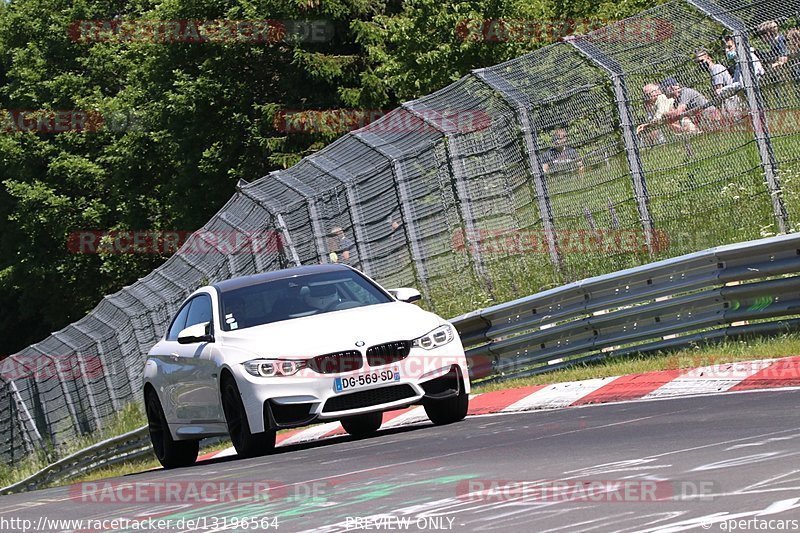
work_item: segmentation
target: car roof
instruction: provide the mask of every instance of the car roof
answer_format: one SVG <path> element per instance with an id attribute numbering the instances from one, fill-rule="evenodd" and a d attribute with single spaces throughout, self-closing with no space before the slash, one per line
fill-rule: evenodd
<path id="1" fill-rule="evenodd" d="M 291 277 L 339 271 L 350 270 L 349 267 L 339 264 L 323 264 L 319 265 L 311 265 L 266 272 L 258 274 L 239 277 L 225 280 L 212 285 L 221 292 L 225 292 L 280 279 L 285 279 Z"/>

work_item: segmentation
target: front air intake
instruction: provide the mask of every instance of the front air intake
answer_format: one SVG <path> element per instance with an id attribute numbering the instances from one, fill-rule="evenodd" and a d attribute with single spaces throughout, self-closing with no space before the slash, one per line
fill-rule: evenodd
<path id="1" fill-rule="evenodd" d="M 416 396 L 414 389 L 409 384 L 401 384 L 356 392 L 333 397 L 328 400 L 325 405 L 323 411 L 326 413 L 350 410 L 390 403 Z"/>

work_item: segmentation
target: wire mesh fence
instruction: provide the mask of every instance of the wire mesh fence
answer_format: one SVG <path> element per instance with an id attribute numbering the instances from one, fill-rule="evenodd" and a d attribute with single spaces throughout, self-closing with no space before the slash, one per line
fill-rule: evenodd
<path id="1" fill-rule="evenodd" d="M 438 92 L 406 104 L 288 168 L 238 186 L 238 193 L 163 265 L 134 284 L 108 296 L 85 318 L 0 362 L 0 456 L 8 464 L 40 449 L 48 450 L 103 427 L 124 403 L 140 400 L 143 356 L 162 334 L 180 303 L 197 287 L 226 278 L 303 264 L 342 262 L 360 269 L 386 286 L 417 285 L 428 308 L 449 317 L 493 301 L 503 301 L 579 279 L 719 245 L 796 229 L 800 206 L 800 15 L 793 3 L 762 0 L 676 0 L 631 18 L 563 41 L 502 64 L 475 71 Z M 219 239 L 220 234 L 244 236 L 240 239 Z"/>

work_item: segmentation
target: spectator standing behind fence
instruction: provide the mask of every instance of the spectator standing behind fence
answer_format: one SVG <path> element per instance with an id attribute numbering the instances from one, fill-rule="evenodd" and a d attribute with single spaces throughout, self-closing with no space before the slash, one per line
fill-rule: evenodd
<path id="1" fill-rule="evenodd" d="M 714 94 L 720 95 L 724 88 L 732 84 L 733 80 L 731 75 L 727 68 L 723 65 L 715 62 L 710 53 L 705 49 L 700 48 L 696 52 L 695 57 L 697 62 L 700 67 L 709 73 Z M 738 115 L 742 109 L 741 101 L 737 95 L 733 95 L 723 99 L 723 109 L 730 115 Z"/>
<path id="2" fill-rule="evenodd" d="M 800 55 L 800 29 L 796 28 L 792 28 L 787 33 L 787 39 L 788 49 L 790 56 L 793 60 L 790 64 L 791 75 L 796 83 L 800 83 L 800 61 L 797 60 L 798 55 Z"/>
<path id="3" fill-rule="evenodd" d="M 776 21 L 770 20 L 759 24 L 758 28 L 758 32 L 764 42 L 770 46 L 770 54 L 766 59 L 772 68 L 778 70 L 783 68 L 788 61 L 789 54 L 786 37 L 779 32 L 779 27 Z"/>
<path id="4" fill-rule="evenodd" d="M 558 128 L 553 131 L 552 144 L 554 145 L 541 156 L 542 170 L 546 173 L 555 172 L 563 170 L 571 170 L 577 168 L 580 174 L 583 175 L 584 169 L 583 162 L 577 150 L 568 144 L 568 134 L 566 128 Z"/>
<path id="5" fill-rule="evenodd" d="M 652 83 L 643 86 L 644 103 L 644 107 L 648 117 L 648 122 L 638 125 L 635 132 L 639 135 L 646 134 L 648 140 L 652 143 L 661 142 L 665 142 L 662 131 L 647 131 L 666 122 L 668 126 L 675 134 L 692 133 L 699 133 L 698 129 L 689 117 L 683 117 L 679 120 L 667 122 L 668 114 L 674 109 L 675 100 L 666 96 L 657 84 Z"/>
<path id="6" fill-rule="evenodd" d="M 330 230 L 329 249 L 330 249 L 329 258 L 331 263 L 336 263 L 340 262 L 352 266 L 356 267 L 357 263 L 357 249 L 354 242 L 346 236 L 341 227 L 335 227 Z"/>
<path id="7" fill-rule="evenodd" d="M 393 252 L 405 246 L 406 242 L 402 219 L 399 214 L 393 213 L 386 218 L 386 222 L 390 229 L 389 240 L 389 251 Z"/>
<path id="8" fill-rule="evenodd" d="M 726 36 L 724 39 L 727 59 L 734 64 L 734 72 L 732 76 L 732 83 L 724 87 L 718 94 L 723 97 L 729 96 L 743 89 L 742 74 L 734 38 L 731 36 Z M 757 79 L 759 79 L 764 76 L 764 70 L 760 60 L 751 46 L 750 51 L 750 62 L 753 66 L 753 71 Z"/>
<path id="9" fill-rule="evenodd" d="M 719 116 L 718 110 L 709 101 L 703 94 L 692 88 L 683 86 L 674 78 L 670 77 L 665 79 L 661 84 L 661 88 L 664 93 L 675 100 L 675 108 L 667 113 L 667 120 L 672 121 L 678 121 L 685 117 L 690 117 L 697 127 L 702 131 L 702 126 L 709 126 L 714 125 L 718 122 Z"/>

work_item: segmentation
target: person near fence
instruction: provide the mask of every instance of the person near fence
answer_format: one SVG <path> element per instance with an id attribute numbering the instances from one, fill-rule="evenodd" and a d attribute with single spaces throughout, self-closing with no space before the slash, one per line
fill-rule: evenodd
<path id="1" fill-rule="evenodd" d="M 689 117 L 699 129 L 696 133 L 701 133 L 704 128 L 715 128 L 719 122 L 719 112 L 702 93 L 690 87 L 685 87 L 672 77 L 668 77 L 661 83 L 661 88 L 664 93 L 675 100 L 675 108 L 669 111 L 666 117 L 667 121 L 680 121 L 685 117 Z"/>
<path id="2" fill-rule="evenodd" d="M 758 33 L 763 41 L 770 47 L 769 55 L 765 58 L 772 69 L 781 70 L 788 63 L 789 54 L 786 36 L 780 33 L 778 23 L 772 19 L 759 24 L 758 29 Z"/>
<path id="3" fill-rule="evenodd" d="M 392 252 L 396 251 L 401 248 L 406 244 L 402 218 L 398 213 L 392 213 L 386 218 L 386 222 L 390 230 L 389 239 L 389 251 Z"/>
<path id="4" fill-rule="evenodd" d="M 732 84 L 733 80 L 731 75 L 727 68 L 722 64 L 716 63 L 709 51 L 703 48 L 699 48 L 695 54 L 695 58 L 699 66 L 710 74 L 712 89 L 716 95 L 720 95 L 724 87 Z M 741 101 L 738 95 L 734 94 L 722 100 L 722 108 L 728 117 L 734 118 L 741 114 L 743 106 Z"/>
<path id="5" fill-rule="evenodd" d="M 796 84 L 800 83 L 800 60 L 797 59 L 800 55 L 800 28 L 792 28 L 786 33 L 789 56 L 791 59 L 789 66 L 793 80 Z"/>
<path id="6" fill-rule="evenodd" d="M 577 150 L 569 144 L 567 129 L 562 127 L 554 130 L 552 136 L 552 142 L 553 146 L 549 149 L 541 156 L 542 170 L 547 173 L 577 169 L 582 176 L 584 172 L 584 165 L 581 157 Z"/>
<path id="7" fill-rule="evenodd" d="M 330 248 L 329 258 L 331 263 L 342 263 L 356 267 L 358 263 L 357 250 L 355 243 L 345 235 L 343 228 L 337 226 L 332 228 L 329 235 L 329 250 Z"/>
<path id="8" fill-rule="evenodd" d="M 735 42 L 733 36 L 726 36 L 724 39 L 727 59 L 734 64 L 734 71 L 731 78 L 731 84 L 724 87 L 718 94 L 723 97 L 733 94 L 743 89 L 742 73 Z M 764 76 L 765 72 L 761 62 L 754 49 L 751 46 L 749 60 L 752 65 L 756 79 L 759 80 Z"/>
<path id="9" fill-rule="evenodd" d="M 670 119 L 672 112 L 675 108 L 675 99 L 666 96 L 659 85 L 652 83 L 644 86 L 643 90 L 644 100 L 644 107 L 648 117 L 648 122 L 638 125 L 636 131 L 638 135 L 645 135 L 651 143 L 664 142 L 663 132 L 653 129 L 657 126 L 666 123 L 670 130 L 677 135 L 698 133 L 699 129 L 687 115 L 676 119 Z"/>

